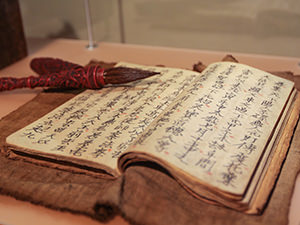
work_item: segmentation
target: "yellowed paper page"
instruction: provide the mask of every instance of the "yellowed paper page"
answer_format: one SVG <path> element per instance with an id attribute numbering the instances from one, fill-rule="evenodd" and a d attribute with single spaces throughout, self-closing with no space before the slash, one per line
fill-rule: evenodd
<path id="1" fill-rule="evenodd" d="M 229 62 L 211 64 L 196 81 L 188 88 L 167 108 L 165 112 L 150 125 L 140 138 L 128 151 L 143 152 L 164 160 L 170 165 L 183 171 L 204 183 L 236 195 L 243 194 L 260 159 L 281 113 L 293 88 L 294 83 L 248 66 Z"/>
<path id="2" fill-rule="evenodd" d="M 56 109 L 35 122 L 13 134 L 7 138 L 7 143 L 47 154 L 54 154 L 64 156 L 69 156 L 102 164 L 113 169 L 117 169 L 117 160 L 119 156 L 136 138 L 175 98 L 177 95 L 197 77 L 202 75 L 196 72 L 186 70 L 158 67 L 150 67 L 142 66 L 126 63 L 120 63 L 116 66 L 138 67 L 138 68 L 160 72 L 162 74 L 149 78 L 119 87 L 106 88 L 99 90 L 88 90 L 80 94 Z"/>

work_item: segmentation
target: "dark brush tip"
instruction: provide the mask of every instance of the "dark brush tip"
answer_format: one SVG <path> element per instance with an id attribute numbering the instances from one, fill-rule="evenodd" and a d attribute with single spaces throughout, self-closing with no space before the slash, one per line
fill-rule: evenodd
<path id="1" fill-rule="evenodd" d="M 116 67 L 108 69 L 104 72 L 104 77 L 105 83 L 110 84 L 119 84 L 126 83 L 138 80 L 143 79 L 150 77 L 154 75 L 161 74 L 158 72 L 156 72 L 139 69 L 134 68 L 122 67 Z"/>

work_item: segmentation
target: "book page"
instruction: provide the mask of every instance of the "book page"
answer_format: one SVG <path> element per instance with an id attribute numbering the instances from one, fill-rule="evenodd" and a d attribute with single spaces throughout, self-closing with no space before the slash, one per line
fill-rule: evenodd
<path id="1" fill-rule="evenodd" d="M 33 123 L 11 135 L 7 139 L 7 143 L 13 145 L 26 149 L 30 149 L 41 153 L 58 155 L 92 161 L 106 166 L 115 169 L 117 168 L 117 160 L 119 156 L 145 129 L 175 98 L 186 87 L 197 77 L 202 75 L 196 72 L 186 70 L 160 67 L 152 67 L 142 66 L 126 63 L 120 63 L 116 66 L 122 66 L 133 67 L 160 72 L 160 74 L 146 79 L 130 83 L 122 86 L 105 88 L 98 90 L 88 90 L 80 94 Z"/>
<path id="2" fill-rule="evenodd" d="M 154 121 L 128 151 L 142 152 L 154 156 L 161 161 L 162 159 L 174 168 L 178 169 L 200 181 L 227 192 L 239 195 L 243 194 L 274 130 L 276 124 L 293 88 L 294 83 L 248 66 L 236 63 L 222 62 L 210 65 L 197 80 L 178 97 L 165 111 L 162 115 Z"/>

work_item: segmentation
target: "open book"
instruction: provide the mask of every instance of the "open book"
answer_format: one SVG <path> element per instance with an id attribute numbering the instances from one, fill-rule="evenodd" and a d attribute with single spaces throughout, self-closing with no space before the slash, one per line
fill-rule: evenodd
<path id="1" fill-rule="evenodd" d="M 263 207 L 271 191 L 288 148 L 281 141 L 288 139 L 283 134 L 288 130 L 293 129 L 293 123 L 288 122 L 292 116 L 295 97 L 294 83 L 254 68 L 242 64 L 227 62 L 219 62 L 210 65 L 201 73 L 173 68 L 143 66 L 125 63 L 120 63 L 116 66 L 125 66 L 157 71 L 159 75 L 118 87 L 110 87 L 99 90 L 88 90 L 78 95 L 33 123 L 10 135 L 6 140 L 10 151 L 21 157 L 30 157 L 76 171 L 84 171 L 89 174 L 110 178 L 118 177 L 131 163 L 152 161 L 168 170 L 177 181 L 193 195 L 206 201 L 249 213 L 258 213 Z"/>

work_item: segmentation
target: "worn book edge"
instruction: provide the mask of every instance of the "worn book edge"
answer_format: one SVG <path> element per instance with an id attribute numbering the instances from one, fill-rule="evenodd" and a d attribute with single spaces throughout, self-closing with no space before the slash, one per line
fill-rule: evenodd
<path id="1" fill-rule="evenodd" d="M 251 214 L 256 213 L 261 213 L 266 204 L 269 197 L 269 193 L 275 188 L 276 181 L 281 171 L 282 166 L 289 151 L 290 146 L 294 133 L 298 120 L 299 122 L 300 104 L 300 97 L 298 91 L 294 105 L 286 125 L 283 130 L 279 141 L 275 150 L 275 152 L 271 159 L 270 165 L 269 165 L 263 180 L 262 179 L 261 188 L 259 190 L 255 199 L 252 203 L 251 209 L 247 212 Z"/>

